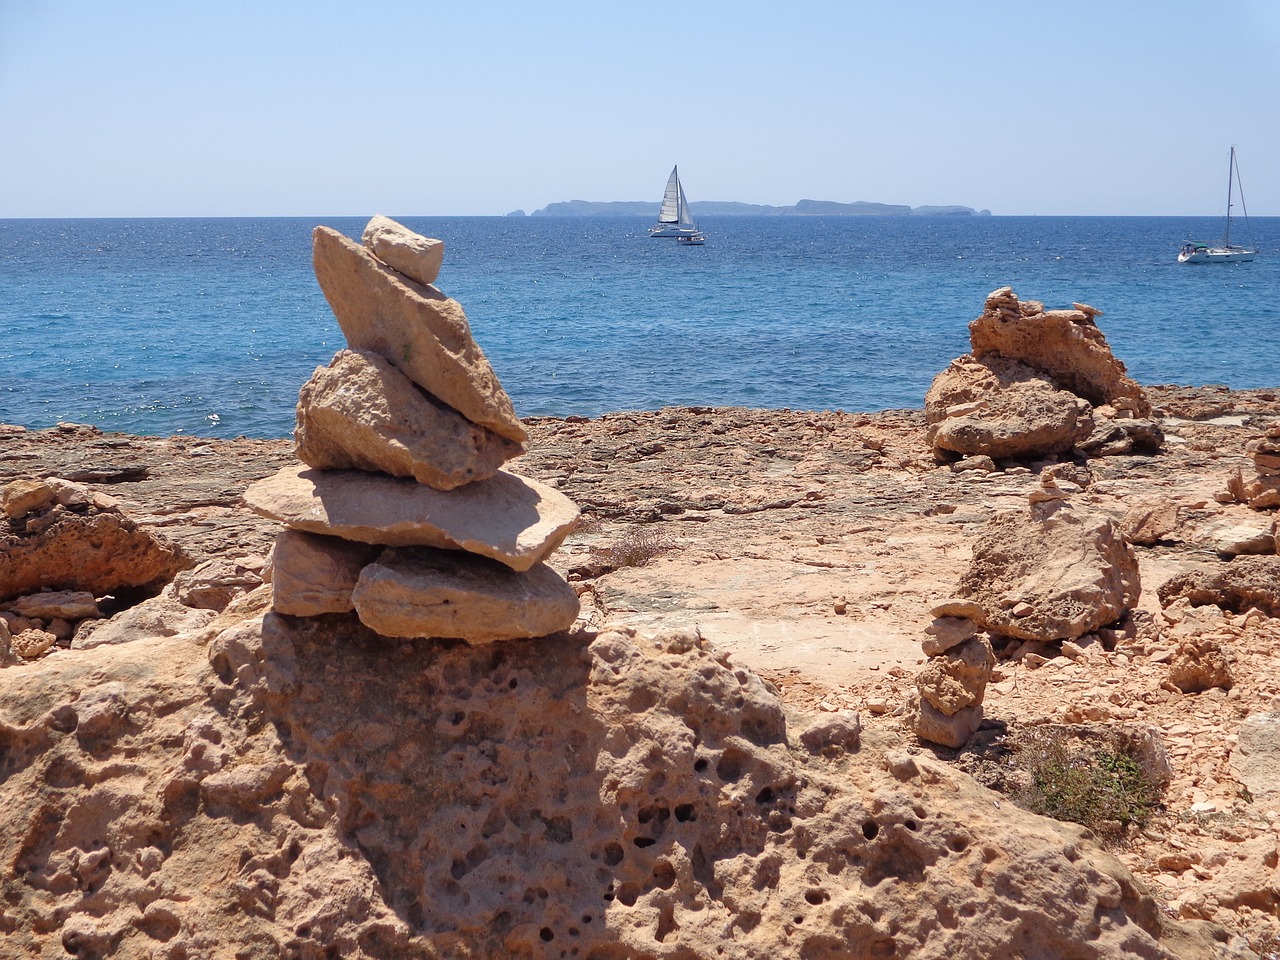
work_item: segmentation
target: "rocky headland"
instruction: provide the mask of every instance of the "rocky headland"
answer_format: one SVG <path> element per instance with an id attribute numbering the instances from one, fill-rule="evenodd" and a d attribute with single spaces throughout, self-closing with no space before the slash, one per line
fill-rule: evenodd
<path id="1" fill-rule="evenodd" d="M 1056 310 L 995 290 L 970 328 L 973 350 L 939 374 L 922 410 L 870 414 L 694 408 L 519 421 L 469 332 L 463 310 L 434 286 L 444 246 L 376 217 L 359 244 L 319 227 L 316 272 L 349 343 L 301 389 L 294 441 L 131 437 L 66 423 L 45 431 L 0 426 L 0 777 L 4 830 L 0 938 L 14 957 L 148 957 L 1269 957 L 1280 948 L 1280 579 L 1276 524 L 1280 469 L 1280 391 L 1136 385 L 1108 350 L 1092 306 Z M 1029 796 L 1053 791 L 1024 746 L 1084 744 L 1067 765 L 1096 770 L 1125 759 L 1143 776 L 1147 809 L 1082 826 L 1030 812 Z"/>

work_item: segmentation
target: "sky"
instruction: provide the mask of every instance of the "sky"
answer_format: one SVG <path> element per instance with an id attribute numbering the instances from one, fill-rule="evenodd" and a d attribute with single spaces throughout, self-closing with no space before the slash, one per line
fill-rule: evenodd
<path id="1" fill-rule="evenodd" d="M 369 216 L 500 215 L 572 199 L 658 201 L 672 165 L 678 164 L 689 199 L 787 205 L 802 199 L 964 205 L 1002 215 L 1220 215 L 1225 211 L 1228 150 L 1235 144 L 1250 216 L 1280 216 L 1280 1 L 1074 0 L 1070 2 L 721 0 L 627 2 L 351 0 L 0 0 L 0 217 Z"/>

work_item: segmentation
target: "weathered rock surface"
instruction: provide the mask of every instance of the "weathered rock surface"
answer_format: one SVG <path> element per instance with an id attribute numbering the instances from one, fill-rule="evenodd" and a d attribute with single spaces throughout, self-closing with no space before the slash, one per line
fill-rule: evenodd
<path id="1" fill-rule="evenodd" d="M 1224 609 L 1245 613 L 1254 606 L 1273 617 L 1280 617 L 1280 557 L 1252 556 L 1240 556 L 1228 563 L 1191 570 L 1172 577 L 1157 589 L 1162 604 L 1169 605 L 1178 598 L 1185 598 L 1197 606 L 1213 604 Z"/>
<path id="2" fill-rule="evenodd" d="M 1267 712 L 1252 715 L 1243 722 L 1239 729 L 1237 744 L 1231 753 L 1231 768 L 1257 803 L 1274 804 L 1280 801 L 1280 712 Z"/>
<path id="3" fill-rule="evenodd" d="M 367 224 L 362 235 L 362 243 L 379 260 L 420 284 L 425 285 L 433 284 L 437 278 L 442 264 L 445 246 L 442 240 L 421 236 L 396 221 L 381 215 L 376 215 Z"/>
<path id="4" fill-rule="evenodd" d="M 7 869 L 0 882 L 9 917 L 5 945 L 21 956 L 182 954 L 193 960 L 243 953 L 389 958 L 451 955 L 557 957 L 576 948 L 580 956 L 723 958 L 842 955 L 895 958 L 1022 956 L 1208 958 L 1222 955 L 1212 927 L 1170 920 L 1118 861 L 1093 845 L 1081 829 L 1024 814 L 1011 818 L 994 795 L 932 757 L 906 754 L 881 733 L 864 731 L 858 751 L 791 751 L 784 713 L 775 695 L 749 671 L 731 668 L 693 634 L 675 632 L 651 640 L 616 632 L 482 648 L 443 643 L 390 644 L 343 618 L 290 621 L 272 615 L 225 630 L 205 649 L 180 639 L 143 641 L 53 660 L 38 674 L 0 674 L 0 732 L 8 765 L 0 796 L 14 828 L 0 834 Z M 130 764 L 112 759 L 127 746 Z"/>
<path id="5" fill-rule="evenodd" d="M 978 605 L 970 617 L 985 629 L 1002 636 L 1045 641 L 1076 638 L 1119 620 L 1141 597 L 1137 558 L 1111 518 L 1079 515 L 1069 509 L 1060 509 L 1046 520 L 1036 520 L 1020 512 L 1005 512 L 992 519 L 975 543 L 970 567 L 961 579 L 955 595 Z"/>
<path id="6" fill-rule="evenodd" d="M 363 567 L 374 560 L 381 551 L 379 546 L 286 529 L 278 536 L 273 553 L 272 573 L 273 607 L 277 612 L 295 616 L 316 616 L 329 613 L 344 613 L 354 610 L 351 596 Z"/>
<path id="7" fill-rule="evenodd" d="M 473 338 L 462 306 L 436 289 L 410 280 L 383 264 L 367 250 L 331 228 L 320 226 L 313 231 L 315 274 L 351 348 L 379 353 L 425 390 L 472 422 L 521 444 L 528 436 L 489 362 Z"/>
<path id="8" fill-rule="evenodd" d="M 917 686 L 921 697 L 942 713 L 950 717 L 965 707 L 982 705 L 985 688 L 995 665 L 995 658 L 990 644 L 984 639 L 971 639 L 941 655 L 930 658 L 925 667 L 917 678 Z"/>
<path id="9" fill-rule="evenodd" d="M 540 563 L 524 572 L 515 572 L 492 561 L 452 551 L 440 551 L 427 548 L 392 548 L 361 570 L 350 599 L 361 622 L 383 636 L 412 638 L 429 637 L 460 638 L 472 643 L 540 637 L 566 630 L 576 621 L 580 605 L 574 589 L 552 568 Z"/>
<path id="10" fill-rule="evenodd" d="M 45 587 L 61 590 L 85 591 L 96 596 L 127 590 L 156 592 L 178 572 L 192 563 L 181 551 L 120 513 L 91 510 L 78 514 L 58 505 L 42 512 L 24 515 L 20 520 L 0 520 L 0 601 L 36 592 Z"/>
<path id="11" fill-rule="evenodd" d="M 1036 301 L 1019 302 L 1011 287 L 1003 287 L 987 296 L 983 314 L 971 322 L 969 329 L 974 356 L 980 359 L 992 354 L 1021 361 L 1046 374 L 1058 385 L 1097 406 L 1104 404 L 1128 410 L 1136 417 L 1149 417 L 1152 408 L 1141 387 L 1128 376 L 1124 364 L 1114 357 L 1093 318 L 1102 312 L 1084 304 L 1076 304 L 1073 310 L 1046 310 Z"/>
<path id="12" fill-rule="evenodd" d="M 328 368 L 319 368 L 300 390 L 295 437 L 297 458 L 318 469 L 356 469 L 382 472 L 399 477 L 409 477 L 442 491 L 493 476 L 505 461 L 524 452 L 524 446 L 474 424 L 450 408 L 432 399 L 383 357 L 369 351 L 338 351 Z"/>
<path id="13" fill-rule="evenodd" d="M 967 355 L 956 360 L 934 380 L 926 397 L 926 419 L 931 422 L 925 438 L 937 449 L 965 455 L 984 455 L 996 458 L 1030 457 L 1069 451 L 1092 433 L 1094 424 L 1089 403 L 1057 387 L 1051 380 L 1024 364 L 996 357 L 984 364 Z"/>
<path id="14" fill-rule="evenodd" d="M 132 606 L 109 619 L 86 621 L 76 632 L 71 644 L 73 649 L 80 650 L 111 644 L 122 644 L 159 637 L 169 637 L 197 632 L 212 621 L 216 614 L 213 609 L 190 607 L 170 595 L 162 594 Z"/>
<path id="15" fill-rule="evenodd" d="M 390 546 L 425 546 L 466 550 L 498 561 L 516 570 L 526 570 L 541 561 L 563 541 L 578 519 L 578 509 L 568 498 L 543 484 L 502 470 L 491 478 L 446 493 L 406 480 L 355 471 L 318 471 L 294 464 L 251 486 L 244 497 L 253 510 L 301 531 Z"/>

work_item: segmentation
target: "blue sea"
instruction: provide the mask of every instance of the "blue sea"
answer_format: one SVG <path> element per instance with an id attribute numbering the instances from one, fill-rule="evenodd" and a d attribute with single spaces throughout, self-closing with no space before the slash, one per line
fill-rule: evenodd
<path id="1" fill-rule="evenodd" d="M 1083 301 L 1105 311 L 1098 321 L 1115 352 L 1141 383 L 1226 384 L 1235 388 L 1280 386 L 1280 218 L 1253 219 L 1249 227 L 1261 257 L 1249 264 L 1191 266 L 1175 263 L 1183 239 L 1216 239 L 1222 224 L 1213 218 L 909 217 L 706 217 L 700 224 L 710 239 L 700 248 L 647 237 L 648 221 L 630 218 L 400 218 L 407 226 L 447 243 L 438 287 L 464 305 L 473 330 L 521 415 L 586 415 L 678 405 L 740 405 L 762 408 L 870 410 L 919 406 L 934 375 L 968 347 L 967 328 L 991 290 L 1005 285 L 1054 309 Z M 321 222 L 358 238 L 367 218 L 0 220 L 0 422 L 39 428 L 68 420 L 136 434 L 274 437 L 291 435 L 298 388 L 345 343 L 311 271 L 310 230 Z"/>

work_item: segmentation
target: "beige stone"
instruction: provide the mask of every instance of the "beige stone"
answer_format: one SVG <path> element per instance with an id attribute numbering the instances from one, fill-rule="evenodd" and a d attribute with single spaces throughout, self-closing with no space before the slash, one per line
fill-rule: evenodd
<path id="1" fill-rule="evenodd" d="M 318 368 L 301 390 L 297 411 L 295 438 L 297 458 L 313 467 L 324 469 L 359 469 L 410 478 L 444 491 L 493 476 L 504 462 L 524 452 L 524 446 L 470 422 L 457 412 L 432 399 L 388 361 L 372 351 L 339 351 L 327 368 Z"/>
<path id="2" fill-rule="evenodd" d="M 244 496 L 254 511 L 302 531 L 391 546 L 426 546 L 460 549 L 497 560 L 516 570 L 527 570 L 550 554 L 565 539 L 577 520 L 578 511 L 571 501 L 545 484 L 501 470 L 493 477 L 445 493 L 411 481 L 355 471 L 319 471 L 295 464 L 281 469 L 276 475 L 251 485 Z"/>
<path id="3" fill-rule="evenodd" d="M 386 550 L 378 560 L 362 569 L 351 598 L 360 621 L 381 635 L 399 637 L 449 637 L 479 643 L 546 636 L 570 628 L 578 615 L 579 601 L 574 589 L 554 570 L 542 563 L 520 573 L 495 562 L 452 551 L 411 548 Z"/>
<path id="4" fill-rule="evenodd" d="M 9 482 L 0 494 L 0 506 L 9 518 L 18 519 L 53 502 L 56 496 L 56 491 L 47 481 L 31 479 L 20 479 Z"/>
<path id="5" fill-rule="evenodd" d="M 912 705 L 912 709 L 908 716 L 910 726 L 921 740 L 957 749 L 964 746 L 980 726 L 983 718 L 983 706 L 975 705 L 963 708 L 950 715 L 942 713 L 926 700 L 921 699 Z"/>
<path id="6" fill-rule="evenodd" d="M 1132 504 L 1127 510 L 1121 522 L 1121 531 L 1130 543 L 1145 545 L 1153 545 L 1174 531 L 1178 522 L 1179 506 L 1176 502 L 1168 500 L 1152 501 L 1148 500 Z"/>
<path id="7" fill-rule="evenodd" d="M 85 650 L 108 645 L 116 645 L 160 637 L 169 637 L 196 632 L 213 620 L 215 613 L 212 609 L 199 609 L 187 606 L 170 596 L 162 595 L 148 599 L 125 610 L 106 620 L 87 621 L 76 631 L 71 644 L 72 650 Z"/>
<path id="8" fill-rule="evenodd" d="M 995 664 L 995 656 L 987 640 L 971 639 L 943 654 L 931 658 L 917 677 L 917 688 L 922 698 L 946 716 L 952 716 L 962 709 L 982 704 L 985 690 Z"/>
<path id="9" fill-rule="evenodd" d="M 313 258 L 317 279 L 351 348 L 374 351 L 387 359 L 423 389 L 470 420 L 516 442 L 524 442 L 528 437 L 488 360 L 474 340 L 462 306 L 433 287 L 418 284 L 379 262 L 370 252 L 331 228 L 320 226 L 313 231 Z"/>
<path id="10" fill-rule="evenodd" d="M 25 660 L 35 660 L 42 656 L 52 648 L 57 639 L 55 635 L 47 631 L 36 629 L 30 629 L 13 636 L 10 642 L 10 647 L 13 653 Z"/>
<path id="11" fill-rule="evenodd" d="M 351 594 L 365 565 L 374 560 L 382 550 L 378 546 L 285 529 L 278 535 L 273 553 L 273 607 L 277 612 L 297 616 L 315 616 L 327 613 L 349 612 L 354 609 Z"/>
<path id="12" fill-rule="evenodd" d="M 1104 516 L 1078 515 L 1069 509 L 1062 509 L 1043 522 L 1017 512 L 1007 512 L 992 518 L 974 545 L 972 560 L 957 589 L 958 596 L 975 601 L 981 608 L 972 618 L 991 633 L 1031 640 L 1073 639 L 1119 620 L 1140 598 L 1138 560 L 1114 521 Z"/>
<path id="13" fill-rule="evenodd" d="M 58 618 L 73 620 L 98 617 L 100 613 L 93 593 L 81 591 L 50 591 L 18 597 L 12 604 L 14 612 L 24 617 L 48 620 Z"/>
<path id="14" fill-rule="evenodd" d="M 1254 606 L 1272 617 L 1280 617 L 1280 556 L 1239 556 L 1227 563 L 1204 566 L 1175 575 L 1158 587 L 1158 595 L 1162 605 L 1167 606 L 1182 598 L 1197 606 L 1212 604 L 1228 610 L 1244 613 Z"/>
<path id="15" fill-rule="evenodd" d="M 970 619 L 962 617 L 940 616 L 935 618 L 925 630 L 926 636 L 921 645 L 926 656 L 936 656 L 973 638 L 977 631 L 977 625 Z"/>
<path id="16" fill-rule="evenodd" d="M 1100 311 L 1082 304 L 1075 309 L 1046 311 L 1035 301 L 1020 303 L 1011 288 L 1003 287 L 988 296 L 983 314 L 969 325 L 973 355 L 980 359 L 992 354 L 1021 361 L 1049 376 L 1058 386 L 1088 400 L 1093 405 L 1109 404 L 1126 409 L 1138 417 L 1150 417 L 1151 406 L 1140 386 L 1127 375 L 1125 365 L 1113 355 L 1094 318 Z"/>
<path id="17" fill-rule="evenodd" d="M 442 240 L 422 236 L 390 218 L 376 214 L 367 224 L 362 235 L 362 242 L 379 260 L 420 284 L 429 285 L 436 281 L 442 264 L 445 246 Z"/>
<path id="18" fill-rule="evenodd" d="M 193 569 L 179 573 L 173 581 L 172 590 L 177 599 L 188 607 L 221 611 L 235 598 L 250 592 L 262 584 L 262 563 L 259 557 L 241 558 L 218 558 L 207 561 Z"/>

